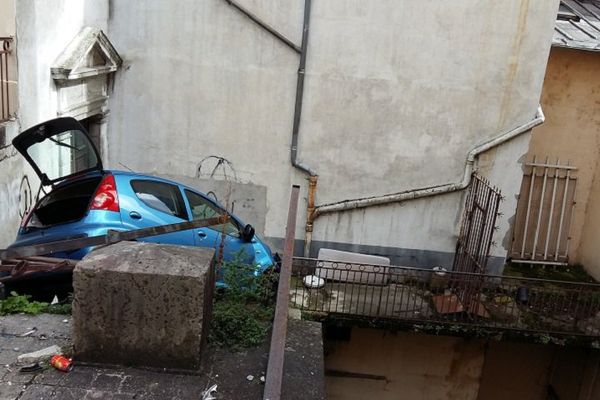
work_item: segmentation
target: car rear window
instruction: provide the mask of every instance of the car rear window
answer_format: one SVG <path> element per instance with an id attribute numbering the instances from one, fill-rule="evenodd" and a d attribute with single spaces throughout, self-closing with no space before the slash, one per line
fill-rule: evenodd
<path id="1" fill-rule="evenodd" d="M 187 219 L 187 214 L 181 192 L 177 186 L 162 182 L 146 180 L 132 180 L 131 186 L 139 200 L 148 206 L 164 213 L 179 217 L 183 219 Z"/>

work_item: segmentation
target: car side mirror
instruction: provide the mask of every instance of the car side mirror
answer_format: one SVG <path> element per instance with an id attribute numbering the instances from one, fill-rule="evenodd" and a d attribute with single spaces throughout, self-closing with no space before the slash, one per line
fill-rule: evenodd
<path id="1" fill-rule="evenodd" d="M 252 225 L 248 224 L 243 227 L 244 228 L 240 231 L 240 235 L 243 241 L 248 242 L 249 242 L 254 238 L 255 234 L 255 230 Z"/>

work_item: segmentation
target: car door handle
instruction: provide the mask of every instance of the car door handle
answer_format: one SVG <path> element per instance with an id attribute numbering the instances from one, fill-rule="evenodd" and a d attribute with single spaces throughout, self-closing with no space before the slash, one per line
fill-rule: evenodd
<path id="1" fill-rule="evenodd" d="M 129 214 L 129 215 L 132 219 L 136 219 L 138 220 L 142 218 L 141 214 L 135 211 L 131 211 Z"/>
<path id="2" fill-rule="evenodd" d="M 199 237 L 203 239 L 207 237 L 207 234 L 203 231 L 198 231 L 197 233 Z"/>

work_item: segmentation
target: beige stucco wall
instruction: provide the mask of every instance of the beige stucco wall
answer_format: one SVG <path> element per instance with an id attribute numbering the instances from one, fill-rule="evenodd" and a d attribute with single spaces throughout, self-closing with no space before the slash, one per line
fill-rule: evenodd
<path id="1" fill-rule="evenodd" d="M 15 6 L 14 0 L 0 0 L 0 37 L 14 36 L 15 32 L 15 16 L 14 12 Z"/>
<path id="2" fill-rule="evenodd" d="M 590 193 L 585 215 L 585 222 L 582 229 L 581 242 L 579 250 L 578 259 L 595 278 L 600 280 L 600 245 L 599 241 L 600 227 L 600 162 L 596 166 L 595 178 L 591 186 Z M 597 102 L 597 107 L 600 108 L 600 103 Z M 600 118 L 597 114 L 596 118 Z M 599 124 L 597 130 L 600 128 Z"/>
<path id="3" fill-rule="evenodd" d="M 545 400 L 547 396 L 547 388 L 549 381 L 552 361 L 554 354 L 550 346 L 503 342 L 490 342 L 485 355 L 485 365 L 482 372 L 481 387 L 479 393 L 478 400 L 499 400 L 514 399 Z"/>
<path id="4" fill-rule="evenodd" d="M 486 341 L 455 337 L 437 336 L 415 333 L 394 333 L 372 329 L 352 328 L 349 340 L 345 341 L 326 339 L 325 358 L 327 398 L 333 400 L 377 399 L 382 400 L 501 400 L 512 399 L 547 400 L 550 386 L 561 400 L 590 400 L 600 398 L 600 352 L 583 348 L 500 341 Z"/>
<path id="5" fill-rule="evenodd" d="M 594 255 L 600 255 L 600 250 L 582 236 L 585 223 L 590 224 L 589 233 L 597 232 L 600 227 L 600 209 L 590 208 L 593 192 L 598 192 L 595 199 L 600 199 L 600 183 L 592 184 L 597 174 L 598 157 L 600 148 L 600 83 L 600 53 L 558 48 L 552 48 L 549 59 L 541 100 L 546 116 L 546 123 L 533 130 L 528 154 L 529 160 L 535 155 L 540 161 L 548 157 L 550 161 L 556 161 L 559 157 L 562 163 L 569 162 L 578 168 L 577 175 L 576 204 L 573 217 L 569 258 L 572 263 L 580 262 L 587 266 L 596 276 L 600 276 L 600 258 L 596 257 L 599 261 L 594 261 Z M 595 219 L 591 218 L 594 212 L 598 215 Z"/>
<path id="6" fill-rule="evenodd" d="M 401 399 L 420 400 L 446 399 L 461 400 L 476 399 L 479 387 L 479 381 L 484 359 L 484 343 L 480 341 L 469 341 L 458 338 L 432 336 L 410 333 L 390 333 L 383 331 L 353 328 L 350 341 L 329 343 L 325 359 L 326 369 L 346 372 L 385 376 L 386 380 L 361 379 L 329 376 L 326 379 L 327 398 L 331 400 L 341 399 L 348 400 L 362 399 L 397 400 Z"/>

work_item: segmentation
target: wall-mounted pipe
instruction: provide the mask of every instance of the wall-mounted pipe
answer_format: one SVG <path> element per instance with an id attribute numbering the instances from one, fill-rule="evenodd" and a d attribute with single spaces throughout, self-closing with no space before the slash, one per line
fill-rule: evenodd
<path id="1" fill-rule="evenodd" d="M 303 99 L 304 80 L 309 33 L 311 6 L 311 0 L 305 0 L 302 39 L 299 66 L 297 76 L 297 83 L 295 105 L 292 132 L 292 137 L 291 150 L 290 152 L 292 165 L 310 176 L 317 176 L 316 172 L 306 165 L 297 160 L 298 152 L 298 142 L 300 123 L 302 111 Z"/>
<path id="2" fill-rule="evenodd" d="M 314 222 L 319 216 L 330 213 L 340 212 L 362 208 L 399 202 L 438 195 L 466 189 L 470 183 L 476 157 L 480 154 L 506 142 L 522 134 L 543 123 L 545 119 L 541 106 L 537 110 L 535 117 L 530 121 L 518 127 L 503 133 L 482 144 L 478 145 L 471 150 L 467 155 L 464 173 L 461 181 L 422 188 L 406 190 L 401 192 L 377 196 L 348 200 L 316 206 L 312 212 L 308 214 L 307 225 L 311 227 L 310 232 L 306 231 L 304 254 L 310 254 L 310 247 L 312 239 L 312 231 Z"/>
<path id="3" fill-rule="evenodd" d="M 302 38 L 301 46 L 299 47 L 286 37 L 254 14 L 233 0 L 223 0 L 245 15 L 252 21 L 265 30 L 300 55 L 299 65 L 297 75 L 297 81 L 290 151 L 290 158 L 292 166 L 309 175 L 308 201 L 307 204 L 307 222 L 305 227 L 306 235 L 309 239 L 309 243 L 312 236 L 312 223 L 313 219 L 312 215 L 314 208 L 316 187 L 318 178 L 316 172 L 307 165 L 298 161 L 298 146 L 300 125 L 303 102 L 304 81 L 308 44 L 311 9 L 311 0 L 305 0 L 304 7 Z"/>

